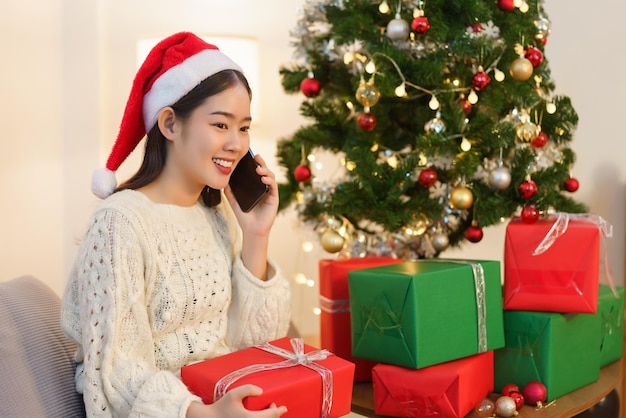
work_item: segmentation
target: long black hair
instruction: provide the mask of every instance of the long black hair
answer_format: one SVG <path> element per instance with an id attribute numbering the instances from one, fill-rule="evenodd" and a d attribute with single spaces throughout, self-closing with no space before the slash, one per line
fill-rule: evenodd
<path id="1" fill-rule="evenodd" d="M 183 120 L 187 120 L 195 109 L 201 105 L 208 98 L 224 91 L 240 83 L 245 87 L 251 97 L 251 91 L 248 81 L 242 73 L 236 70 L 223 70 L 205 79 L 188 93 L 171 106 L 177 116 Z M 147 134 L 144 156 L 141 166 L 135 174 L 116 188 L 115 192 L 127 189 L 138 189 L 151 183 L 160 175 L 166 163 L 167 151 L 167 140 L 156 123 Z M 220 203 L 221 195 L 219 190 L 205 186 L 200 194 L 205 205 L 211 207 Z"/>

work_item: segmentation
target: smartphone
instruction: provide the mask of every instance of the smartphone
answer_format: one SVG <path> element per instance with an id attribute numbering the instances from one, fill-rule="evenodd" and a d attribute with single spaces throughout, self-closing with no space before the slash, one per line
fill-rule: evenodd
<path id="1" fill-rule="evenodd" d="M 269 190 L 269 186 L 261 182 L 261 177 L 256 171 L 257 163 L 254 159 L 254 154 L 250 148 L 245 156 L 240 160 L 231 175 L 229 184 L 238 203 L 243 212 L 249 212 L 264 196 Z"/>

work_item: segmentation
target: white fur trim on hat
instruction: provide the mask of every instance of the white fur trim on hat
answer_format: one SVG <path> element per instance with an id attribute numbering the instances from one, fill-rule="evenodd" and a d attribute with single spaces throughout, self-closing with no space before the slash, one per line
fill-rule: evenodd
<path id="1" fill-rule="evenodd" d="M 92 174 L 91 191 L 97 196 L 102 199 L 104 199 L 113 193 L 113 192 L 117 186 L 117 181 L 114 172 L 106 168 L 100 168 L 95 170 Z"/>
<path id="2" fill-rule="evenodd" d="M 227 69 L 234 69 L 244 72 L 241 68 L 227 56 L 217 49 L 206 49 L 186 59 L 181 63 L 171 68 L 156 79 L 151 88 L 143 97 L 143 116 L 146 132 L 150 131 L 157 121 L 159 111 L 164 107 L 172 105 L 204 80 L 208 75 L 212 75 Z"/>

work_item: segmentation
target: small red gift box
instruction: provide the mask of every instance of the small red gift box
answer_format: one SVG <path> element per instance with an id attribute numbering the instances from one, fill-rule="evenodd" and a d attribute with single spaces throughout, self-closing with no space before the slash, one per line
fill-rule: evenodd
<path id="1" fill-rule="evenodd" d="M 503 306 L 505 310 L 545 311 L 567 313 L 596 313 L 598 300 L 600 243 L 600 228 L 596 223 L 580 219 L 569 219 L 564 224 L 564 216 L 556 218 L 543 219 L 531 224 L 525 223 L 520 218 L 515 218 L 507 225 L 504 258 Z"/>
<path id="2" fill-rule="evenodd" d="M 377 415 L 404 417 L 435 417 L 462 418 L 472 411 L 476 404 L 494 390 L 494 376 L 493 349 L 480 354 L 420 369 L 412 369 L 386 364 L 378 364 L 372 369 L 375 411 Z"/>
<path id="3" fill-rule="evenodd" d="M 391 264 L 399 263 L 403 260 L 389 257 L 367 257 L 338 260 L 323 259 L 319 261 L 320 311 L 320 346 L 331 351 L 336 355 L 356 364 L 354 382 L 368 382 L 372 380 L 371 371 L 376 363 L 368 360 L 352 358 L 351 324 L 349 298 L 348 275 L 350 271 Z"/>
<path id="4" fill-rule="evenodd" d="M 207 404 L 211 404 L 230 389 L 246 384 L 255 384 L 263 389 L 263 395 L 244 398 L 244 406 L 250 410 L 264 410 L 274 403 L 287 406 L 288 412 L 283 417 L 301 418 L 340 417 L 349 413 L 351 407 L 354 364 L 334 355 L 326 350 L 319 350 L 304 344 L 301 339 L 285 337 L 262 345 L 244 349 L 211 359 L 185 366 L 181 370 L 181 378 L 191 392 L 199 396 Z"/>

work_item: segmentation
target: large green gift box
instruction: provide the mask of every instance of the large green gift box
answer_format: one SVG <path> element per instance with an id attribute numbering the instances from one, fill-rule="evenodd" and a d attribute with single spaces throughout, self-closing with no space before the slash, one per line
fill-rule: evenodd
<path id="1" fill-rule="evenodd" d="M 600 368 L 600 351 L 598 345 L 592 342 L 600 341 L 600 316 L 596 314 L 568 314 L 532 311 L 504 311 L 504 322 L 506 346 L 494 352 L 495 386 L 497 390 L 506 384 L 515 384 L 523 388 L 529 381 L 538 380 L 546 386 L 548 400 L 552 400 L 593 382 L 599 378 Z"/>
<path id="2" fill-rule="evenodd" d="M 617 297 L 608 285 L 600 285 L 599 290 L 599 294 L 598 307 L 596 315 L 600 316 L 600 325 L 601 329 L 600 342 L 600 366 L 603 367 L 623 357 L 624 307 L 624 287 L 616 287 Z"/>
<path id="3" fill-rule="evenodd" d="M 496 261 L 439 259 L 435 260 L 414 260 L 392 265 L 363 269 L 349 272 L 349 294 L 351 310 L 352 353 L 355 358 L 361 358 L 394 365 L 417 369 L 473 355 L 504 346 L 502 291 L 500 275 L 500 263 Z"/>

